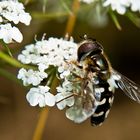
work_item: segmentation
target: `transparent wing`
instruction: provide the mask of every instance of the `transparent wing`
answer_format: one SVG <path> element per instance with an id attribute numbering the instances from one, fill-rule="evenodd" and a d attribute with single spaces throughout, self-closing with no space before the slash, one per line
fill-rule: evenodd
<path id="1" fill-rule="evenodd" d="M 66 110 L 66 117 L 71 120 L 75 122 L 76 123 L 81 123 L 87 119 L 94 114 L 95 110 L 94 104 L 93 87 L 91 82 L 90 81 L 88 85 L 86 85 L 86 87 L 84 89 L 83 93 L 81 93 L 81 96 L 79 96 L 75 97 L 75 102 L 73 106 Z"/>
<path id="2" fill-rule="evenodd" d="M 114 70 L 112 70 L 112 73 L 114 78 L 113 78 L 118 86 L 119 88 L 123 90 L 125 94 L 133 100 L 139 103 L 140 103 L 140 85 L 137 84 L 123 75 L 118 72 Z"/>

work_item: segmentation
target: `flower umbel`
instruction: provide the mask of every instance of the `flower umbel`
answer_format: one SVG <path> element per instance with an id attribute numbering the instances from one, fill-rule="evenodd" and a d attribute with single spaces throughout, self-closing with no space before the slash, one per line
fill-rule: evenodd
<path id="1" fill-rule="evenodd" d="M 53 38 L 50 38 L 47 40 L 38 41 L 34 44 L 33 44 L 25 46 L 25 51 L 24 49 L 20 55 L 19 53 L 18 60 L 25 64 L 30 64 L 34 66 L 36 66 L 36 70 L 31 69 L 27 70 L 23 68 L 19 70 L 18 76 L 17 77 L 23 81 L 23 86 L 33 85 L 33 86 L 27 94 L 27 99 L 30 104 L 30 105 L 35 106 L 39 104 L 40 107 L 47 106 L 45 105 L 52 106 L 55 104 L 54 101 L 59 102 L 62 98 L 62 102 L 57 104 L 58 108 L 63 109 L 66 105 L 71 106 L 74 104 L 74 98 L 72 97 L 68 99 L 64 100 L 63 99 L 71 95 L 72 87 L 71 83 L 68 80 L 67 83 L 64 79 L 68 76 L 69 76 L 71 72 L 70 71 L 69 64 L 71 61 L 75 61 L 77 58 L 77 44 L 73 42 L 73 41 L 72 37 L 70 40 Z M 57 77 L 61 82 L 63 86 L 64 87 L 58 86 L 57 89 L 58 94 L 55 96 L 55 100 L 54 95 L 47 91 L 50 91 L 45 88 L 49 86 L 50 85 L 47 84 L 53 82 L 50 80 L 54 78 L 51 77 Z"/>
<path id="2" fill-rule="evenodd" d="M 11 23 L 16 24 L 18 24 L 20 22 L 26 24 L 24 25 L 29 25 L 31 20 L 31 18 L 30 14 L 24 11 L 25 8 L 24 7 L 22 3 L 18 2 L 18 0 L 4 0 L 0 1 L 0 40 L 1 38 L 4 42 L 8 44 L 8 43 L 12 43 L 13 41 L 13 40 L 19 43 L 23 40 L 23 37 L 21 33 L 17 27 L 11 25 Z"/>
<path id="3" fill-rule="evenodd" d="M 27 100 L 32 107 L 38 105 L 41 107 L 49 106 L 51 107 L 55 105 L 61 110 L 66 109 L 66 117 L 71 120 L 77 123 L 80 123 L 84 121 L 88 118 L 95 113 L 96 108 L 101 104 L 107 100 L 105 99 L 101 100 L 101 93 L 105 92 L 105 88 L 99 86 L 100 79 L 96 73 L 89 70 L 89 65 L 84 61 L 77 61 L 77 56 L 78 44 L 74 43 L 73 39 L 68 40 L 61 38 L 62 39 L 54 38 L 50 38 L 47 40 L 37 41 L 35 44 L 27 45 L 18 58 L 22 63 L 29 64 L 36 66 L 35 70 L 31 69 L 27 70 L 23 68 L 19 70 L 18 78 L 22 80 L 25 86 L 34 85 L 30 89 L 26 96 Z M 114 91 L 117 86 L 114 80 L 120 77 L 112 75 L 107 81 L 109 85 L 109 89 L 111 92 Z M 54 80 L 56 78 L 59 82 L 58 87 Z M 55 91 L 55 93 L 51 93 L 51 91 Z"/>
<path id="4" fill-rule="evenodd" d="M 3 39 L 4 42 L 8 44 L 9 43 L 13 41 L 13 40 L 20 43 L 23 39 L 23 37 L 21 33 L 17 27 L 12 27 L 10 23 L 6 23 L 8 24 L 0 24 L 0 39 Z"/>
<path id="5" fill-rule="evenodd" d="M 79 0 L 82 2 L 89 4 L 95 1 L 96 0 Z"/>
<path id="6" fill-rule="evenodd" d="M 82 2 L 89 4 L 94 2 L 101 3 L 102 8 L 104 7 L 109 8 L 109 7 L 114 11 L 118 11 L 116 12 L 122 15 L 126 13 L 129 9 L 130 8 L 132 12 L 140 12 L 140 1 L 138 0 L 100 0 L 102 1 L 98 0 L 79 0 Z"/>

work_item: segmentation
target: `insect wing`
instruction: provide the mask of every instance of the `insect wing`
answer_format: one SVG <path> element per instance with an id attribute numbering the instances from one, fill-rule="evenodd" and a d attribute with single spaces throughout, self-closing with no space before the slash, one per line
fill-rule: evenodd
<path id="1" fill-rule="evenodd" d="M 128 78 L 118 72 L 114 70 L 113 69 L 112 73 L 115 81 L 119 88 L 123 90 L 125 94 L 133 100 L 139 103 L 140 103 L 140 86 Z"/>
<path id="2" fill-rule="evenodd" d="M 92 84 L 90 81 L 89 83 L 84 89 L 84 93 L 81 97 L 77 96 L 79 97 L 75 97 L 75 104 L 73 106 L 66 110 L 66 117 L 71 120 L 75 122 L 76 123 L 81 123 L 85 121 L 87 119 L 94 114 L 96 108 L 94 106 L 94 98 L 93 94 L 94 96 L 93 92 L 94 93 Z"/>

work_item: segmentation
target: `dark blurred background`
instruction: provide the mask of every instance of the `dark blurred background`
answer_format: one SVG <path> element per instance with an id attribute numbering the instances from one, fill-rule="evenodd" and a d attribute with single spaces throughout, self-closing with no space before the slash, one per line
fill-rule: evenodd
<path id="1" fill-rule="evenodd" d="M 45 128 L 42 140 L 105 140 L 139 140 L 140 138 L 139 132 L 140 128 L 140 104 L 137 103 L 128 98 L 122 91 L 116 90 L 115 94 L 115 98 L 113 106 L 107 119 L 102 126 L 98 127 L 92 127 L 89 120 L 88 120 L 81 124 L 75 124 L 66 118 L 65 111 L 61 111 L 56 108 L 52 108 L 49 113 L 49 116 Z M 105 51 L 109 58 L 111 62 L 113 67 L 118 71 L 131 79 L 140 85 L 140 29 L 136 27 L 125 17 L 119 17 L 119 20 L 122 26 L 122 30 L 120 31 L 118 30 L 110 19 L 107 25 L 103 27 L 96 27 L 87 21 L 80 18 L 77 19 L 72 35 L 77 43 L 80 41 L 80 36 L 87 34 L 88 36 L 96 38 L 104 47 Z M 40 109 L 39 107 L 31 107 L 27 102 L 25 98 L 27 91 L 21 86 L 1 76 L 0 81 L 0 140 L 31 140 L 36 126 L 39 115 Z M 20 52 L 23 48 L 25 44 L 29 44 L 36 41 L 33 40 L 36 33 L 38 41 L 45 32 L 47 37 L 57 37 L 59 38 L 64 36 L 67 18 L 60 18 L 48 20 L 41 20 L 36 18 L 32 20 L 31 26 L 27 27 L 20 25 L 19 27 L 22 31 L 24 35 L 24 41 L 21 46 L 21 44 L 12 46 L 17 52 L 15 58 Z M 13 73 L 17 74 L 18 70 L 13 68 L 9 68 Z"/>

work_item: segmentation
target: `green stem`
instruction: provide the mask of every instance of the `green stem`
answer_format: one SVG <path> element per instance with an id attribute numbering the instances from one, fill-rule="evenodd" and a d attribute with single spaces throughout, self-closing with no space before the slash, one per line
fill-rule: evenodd
<path id="1" fill-rule="evenodd" d="M 17 79 L 15 75 L 14 75 L 8 71 L 4 69 L 0 68 L 0 75 L 1 75 L 12 81 L 13 81 L 22 86 L 22 83 Z"/>
<path id="2" fill-rule="evenodd" d="M 2 45 L 7 51 L 9 55 L 9 56 L 13 57 L 11 52 L 7 44 L 1 40 L 0 41 L 0 42 Z"/>
<path id="3" fill-rule="evenodd" d="M 60 0 L 61 3 L 65 10 L 71 15 L 73 14 L 71 10 L 68 6 L 64 0 Z"/>
<path id="4" fill-rule="evenodd" d="M 126 16 L 130 19 L 128 20 L 133 21 L 131 22 L 139 28 L 140 28 L 140 19 L 137 15 L 133 13 L 128 11 L 126 14 Z"/>
<path id="5" fill-rule="evenodd" d="M 53 19 L 54 17 L 54 19 L 58 17 L 62 17 L 67 16 L 70 14 L 68 12 L 64 12 L 50 13 L 44 13 L 32 12 L 31 14 L 33 18 L 44 19 L 48 19 L 49 18 Z"/>
<path id="6" fill-rule="evenodd" d="M 114 14 L 112 10 L 109 11 L 109 12 L 112 19 L 118 30 L 121 30 L 122 29 L 118 20 L 115 14 Z"/>
<path id="7" fill-rule="evenodd" d="M 42 19 L 46 20 L 47 19 L 53 19 L 62 17 L 72 15 L 73 12 L 75 12 L 71 10 L 63 1 L 65 1 L 63 0 L 60 1 L 63 2 L 63 8 L 64 6 L 65 10 L 66 11 L 60 12 L 57 11 L 53 13 L 49 13 L 45 12 L 46 13 L 40 12 L 30 12 L 33 18 Z M 85 11 L 91 9 L 89 8 L 93 8 L 94 4 L 93 2 L 92 4 L 88 5 L 90 4 L 85 5 L 87 4 L 82 5 L 79 10 L 80 11 Z"/>
<path id="8" fill-rule="evenodd" d="M 35 69 L 35 67 L 33 66 L 23 64 L 18 61 L 12 57 L 8 56 L 8 55 L 1 51 L 0 52 L 0 58 L 4 61 L 13 66 L 17 68 L 22 68 L 31 69 Z"/>
<path id="9" fill-rule="evenodd" d="M 52 84 L 56 76 L 56 68 L 54 68 L 51 70 L 50 71 L 47 83 L 48 86 L 51 86 L 51 82 Z"/>

